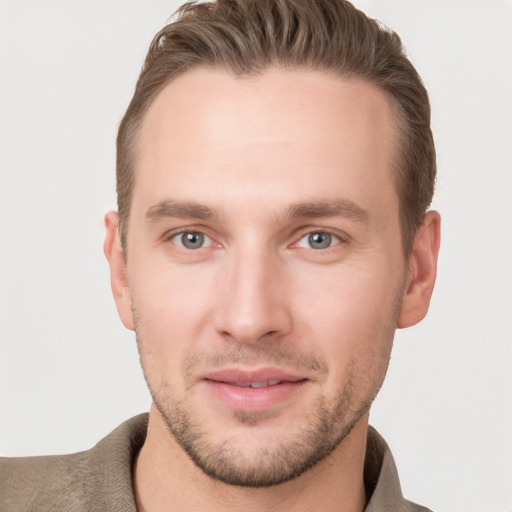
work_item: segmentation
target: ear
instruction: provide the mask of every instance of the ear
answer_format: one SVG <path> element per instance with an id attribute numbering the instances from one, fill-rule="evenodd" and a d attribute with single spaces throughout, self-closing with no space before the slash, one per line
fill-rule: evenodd
<path id="1" fill-rule="evenodd" d="M 441 221 L 439 213 L 435 211 L 428 211 L 415 238 L 412 253 L 409 259 L 409 266 L 405 292 L 397 324 L 398 328 L 405 328 L 419 323 L 427 314 L 437 274 L 437 264 L 440 241 L 440 225 Z"/>
<path id="2" fill-rule="evenodd" d="M 118 213 L 111 211 L 105 215 L 105 222 L 106 234 L 103 248 L 110 267 L 111 286 L 118 313 L 125 327 L 134 331 L 134 325 L 131 300 L 126 274 L 126 263 L 121 244 L 118 227 L 119 223 Z"/>

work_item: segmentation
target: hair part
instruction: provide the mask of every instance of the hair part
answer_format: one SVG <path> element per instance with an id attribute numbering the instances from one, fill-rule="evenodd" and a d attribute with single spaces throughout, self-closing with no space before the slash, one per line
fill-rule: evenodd
<path id="1" fill-rule="evenodd" d="M 407 57 L 399 36 L 359 10 L 346 0 L 219 0 L 205 3 L 189 2 L 178 9 L 169 24 L 159 31 L 152 41 L 136 86 L 135 93 L 121 122 L 118 134 L 116 170 L 120 237 L 125 252 L 131 201 L 137 170 L 137 143 L 144 115 L 154 99 L 169 82 L 187 71 L 200 66 L 222 69 L 237 76 L 259 73 L 272 66 L 326 71 L 344 77 L 356 77 L 374 84 L 386 92 L 392 103 L 398 127 L 399 137 L 395 184 L 399 201 L 403 251 L 406 256 L 410 255 L 416 233 L 432 200 L 436 174 L 435 148 L 430 126 L 430 106 L 427 92 L 419 75 Z"/>

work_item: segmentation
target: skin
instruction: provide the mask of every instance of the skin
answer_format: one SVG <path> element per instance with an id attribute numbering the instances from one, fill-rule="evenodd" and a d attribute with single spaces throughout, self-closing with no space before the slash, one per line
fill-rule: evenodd
<path id="1" fill-rule="evenodd" d="M 144 372 L 153 397 L 147 439 L 137 459 L 134 478 L 138 510 L 364 510 L 363 469 L 369 408 L 386 374 L 395 328 L 411 326 L 425 317 L 435 280 L 440 221 L 437 212 L 428 212 L 407 261 L 402 252 L 399 213 L 393 170 L 397 149 L 397 134 L 388 97 L 376 87 L 360 80 L 336 77 L 316 71 L 271 69 L 255 76 L 236 78 L 223 71 L 199 68 L 186 73 L 167 85 L 148 110 L 141 129 L 136 178 L 127 237 L 127 255 L 120 248 L 117 213 L 107 213 L 105 251 L 110 264 L 112 287 L 119 314 L 126 327 L 136 331 Z M 238 375 L 237 380 L 267 381 L 267 376 L 285 372 L 294 382 L 255 390 L 219 383 L 216 372 Z M 194 250 L 183 246 L 183 233 L 197 233 L 205 242 Z M 319 248 L 309 235 L 315 235 L 328 246 Z"/>

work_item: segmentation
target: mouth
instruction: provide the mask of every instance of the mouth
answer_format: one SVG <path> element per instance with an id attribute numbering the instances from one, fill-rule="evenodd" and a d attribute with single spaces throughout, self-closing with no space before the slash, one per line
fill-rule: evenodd
<path id="1" fill-rule="evenodd" d="M 210 393 L 216 402 L 232 410 L 247 411 L 260 411 L 272 409 L 286 404 L 293 400 L 309 379 L 303 376 L 289 373 L 278 369 L 269 368 L 256 371 L 247 371 L 236 369 L 229 369 L 210 373 L 202 377 Z"/>
<path id="2" fill-rule="evenodd" d="M 273 386 L 275 386 L 282 383 L 288 381 L 276 380 L 271 380 L 271 381 L 249 382 L 225 382 L 223 383 L 228 384 L 239 387 L 250 387 L 256 389 Z"/>

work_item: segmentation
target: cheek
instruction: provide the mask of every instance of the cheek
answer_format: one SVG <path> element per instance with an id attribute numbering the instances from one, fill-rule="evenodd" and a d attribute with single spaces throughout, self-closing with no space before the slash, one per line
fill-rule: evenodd
<path id="1" fill-rule="evenodd" d="M 315 276 L 294 292 L 296 310 L 303 312 L 297 315 L 300 337 L 315 340 L 316 349 L 322 352 L 323 357 L 337 365 L 335 371 L 343 373 L 343 369 L 352 366 L 365 366 L 367 370 L 379 373 L 385 371 L 393 339 L 401 294 L 401 279 L 395 276 L 354 267 L 340 269 L 338 272 L 330 272 L 328 276 Z M 319 282 L 328 283 L 322 287 L 317 286 Z"/>
<path id="2" fill-rule="evenodd" d="M 308 270 L 295 275 L 295 285 L 292 295 L 295 305 L 303 310 L 303 314 L 312 318 L 316 318 L 319 328 L 333 324 L 344 331 L 353 329 L 360 330 L 364 336 L 366 326 L 393 316 L 397 301 L 397 297 L 400 293 L 402 280 L 399 271 L 387 270 L 380 271 L 369 266 L 344 265 L 337 268 L 321 268 L 314 271 Z"/>
<path id="3" fill-rule="evenodd" d="M 199 322 L 204 321 L 204 316 L 208 310 L 208 305 L 211 301 L 212 289 L 210 274 L 194 267 L 180 267 L 167 264 L 160 264 L 156 263 L 150 271 L 142 273 L 137 269 L 132 273 L 137 278 L 129 283 L 136 309 L 139 313 L 139 318 L 141 322 L 151 323 L 150 329 L 173 327 L 173 331 L 184 329 L 191 329 Z"/>
<path id="4" fill-rule="evenodd" d="M 168 269 L 144 274 L 133 271 L 134 276 L 144 275 L 130 283 L 139 349 L 146 365 L 169 374 L 174 373 L 173 368 L 178 370 L 181 363 L 195 348 L 199 340 L 203 338 L 203 332 L 210 322 L 211 308 L 209 307 L 211 294 L 208 284 L 204 280 L 185 272 L 175 272 Z"/>

